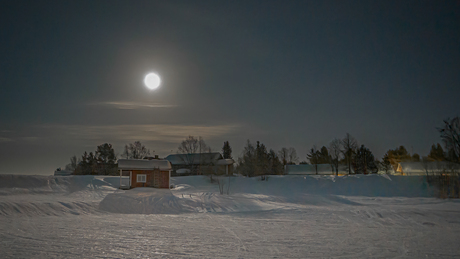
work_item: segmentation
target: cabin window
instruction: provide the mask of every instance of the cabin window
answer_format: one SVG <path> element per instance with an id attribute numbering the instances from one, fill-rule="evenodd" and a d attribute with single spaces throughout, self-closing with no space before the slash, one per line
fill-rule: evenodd
<path id="1" fill-rule="evenodd" d="M 146 183 L 146 175 L 144 174 L 137 174 L 137 182 L 140 183 Z"/>

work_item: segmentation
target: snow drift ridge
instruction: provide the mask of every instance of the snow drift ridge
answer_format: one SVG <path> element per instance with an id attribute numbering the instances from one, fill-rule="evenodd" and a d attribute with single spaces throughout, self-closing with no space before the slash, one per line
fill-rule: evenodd
<path id="1" fill-rule="evenodd" d="M 53 215 L 101 213 L 158 214 L 171 214 L 195 212 L 231 212 L 254 211 L 293 208 L 300 206 L 349 205 L 360 205 L 347 197 L 354 196 L 377 197 L 433 197 L 433 190 L 427 185 L 424 176 L 396 176 L 362 175 L 341 177 L 331 176 L 270 176 L 268 181 L 261 181 L 257 178 L 236 177 L 224 178 L 226 188 L 230 183 L 230 195 L 220 195 L 218 185 L 210 182 L 209 177 L 201 176 L 176 177 L 171 180 L 177 188 L 171 189 L 137 188 L 125 191 L 117 189 L 119 181 L 119 177 L 93 176 L 40 176 L 0 175 L 0 215 Z"/>

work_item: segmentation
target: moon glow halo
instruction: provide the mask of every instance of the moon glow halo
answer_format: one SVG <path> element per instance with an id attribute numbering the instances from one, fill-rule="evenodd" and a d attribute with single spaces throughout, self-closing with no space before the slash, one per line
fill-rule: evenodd
<path id="1" fill-rule="evenodd" d="M 153 73 L 150 73 L 146 75 L 144 79 L 144 83 L 146 86 L 148 88 L 152 90 L 158 88 L 161 82 L 161 80 L 159 76 L 157 74 Z"/>

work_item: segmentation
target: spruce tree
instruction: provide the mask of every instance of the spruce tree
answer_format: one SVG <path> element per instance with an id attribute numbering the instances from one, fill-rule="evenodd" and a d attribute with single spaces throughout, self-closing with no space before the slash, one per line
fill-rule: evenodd
<path id="1" fill-rule="evenodd" d="M 446 155 L 445 157 L 444 151 L 441 145 L 438 143 L 435 147 L 434 143 L 431 148 L 430 152 L 428 156 L 428 158 L 434 161 L 442 161 L 446 160 Z"/>
<path id="2" fill-rule="evenodd" d="M 225 141 L 222 149 L 223 157 L 225 159 L 232 159 L 232 149 L 229 144 L 229 141 Z"/>
<path id="3" fill-rule="evenodd" d="M 238 165 L 236 169 L 238 173 L 250 177 L 257 176 L 261 176 L 262 180 L 266 179 L 264 175 L 271 174 L 282 174 L 283 170 L 283 166 L 277 155 L 275 151 L 271 150 L 268 153 L 266 146 L 258 141 L 257 140 L 255 148 L 248 139 L 243 151 L 242 156 L 238 158 Z"/>
<path id="4" fill-rule="evenodd" d="M 264 144 L 262 144 L 258 141 L 257 140 L 256 149 L 256 170 L 255 175 L 259 175 L 263 178 L 264 178 L 263 175 L 267 174 L 268 170 L 268 153 L 266 148 Z"/>
<path id="5" fill-rule="evenodd" d="M 96 158 L 97 162 L 100 166 L 98 174 L 108 175 L 112 174 L 116 174 L 116 166 L 115 164 L 116 158 L 114 150 L 111 144 L 106 143 L 101 145 L 97 146 L 96 154 Z"/>
<path id="6" fill-rule="evenodd" d="M 88 167 L 89 169 L 88 162 L 88 155 L 86 151 L 85 151 L 81 158 L 81 160 L 77 167 L 75 171 L 75 174 L 81 175 L 85 175 L 88 174 Z"/>
<path id="7" fill-rule="evenodd" d="M 363 174 L 376 173 L 378 172 L 378 168 L 375 164 L 375 159 L 371 151 L 363 145 L 357 150 L 355 157 L 354 158 L 353 165 L 355 172 L 356 173 Z"/>
<path id="8" fill-rule="evenodd" d="M 382 168 L 385 172 L 386 173 L 388 174 L 392 167 L 391 164 L 390 159 L 388 153 L 386 153 L 383 158 L 381 164 Z"/>
<path id="9" fill-rule="evenodd" d="M 238 165 L 236 169 L 238 173 L 239 173 L 248 177 L 250 177 L 254 176 L 256 160 L 256 151 L 253 145 L 250 141 L 251 140 L 247 140 L 246 146 L 244 148 L 242 154 L 242 156 L 238 158 Z"/>

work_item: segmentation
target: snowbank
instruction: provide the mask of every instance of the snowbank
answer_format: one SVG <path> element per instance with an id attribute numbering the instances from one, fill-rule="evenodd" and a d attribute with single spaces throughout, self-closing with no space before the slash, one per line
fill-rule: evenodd
<path id="1" fill-rule="evenodd" d="M 119 187 L 116 185 L 105 180 L 113 181 L 115 183 L 119 182 L 119 178 L 117 177 L 89 176 L 91 175 L 83 176 L 38 176 L 20 175 L 0 175 L 0 195 L 31 194 L 41 194 L 64 193 L 70 193 L 85 190 L 91 190 L 98 189 L 110 186 L 111 187 Z"/>
<path id="2" fill-rule="evenodd" d="M 119 177 L 91 176 L 40 176 L 0 175 L 0 194 L 3 198 L 0 202 L 0 215 L 51 215 L 100 213 L 149 214 L 172 214 L 196 212 L 236 212 L 287 209 L 295 209 L 301 206 L 337 206 L 360 205 L 352 196 L 369 197 L 433 197 L 433 191 L 426 183 L 424 176 L 399 176 L 365 175 L 336 177 L 338 176 L 269 176 L 268 181 L 261 181 L 257 178 L 235 177 L 227 177 L 219 179 L 224 182 L 224 193 L 228 191 L 230 195 L 221 195 L 217 183 L 211 183 L 209 178 L 204 176 L 196 176 L 176 177 L 171 179 L 175 189 L 137 188 L 125 191 L 117 189 L 119 182 Z"/>
<path id="3" fill-rule="evenodd" d="M 45 215 L 64 215 L 68 214 L 75 215 L 94 213 L 99 213 L 98 204 L 107 194 L 116 190 L 113 185 L 103 179 L 112 179 L 110 178 L 98 176 L 41 176 L 19 175 L 0 175 L 0 215 L 28 216 Z"/>
<path id="4" fill-rule="evenodd" d="M 175 188 L 171 190 L 147 188 L 138 188 L 124 191 L 114 188 L 119 182 L 119 177 L 81 176 L 67 177 L 1 176 L 0 223 L 0 248 L 3 258 L 132 258 L 136 257 L 189 258 L 416 258 L 458 258 L 460 253 L 457 239 L 460 228 L 460 201 L 431 198 L 423 177 L 385 176 L 372 175 L 367 176 L 332 177 L 320 176 L 270 176 L 267 182 L 256 178 L 230 177 L 230 195 L 221 195 L 217 184 L 211 183 L 209 178 L 200 176 L 178 177 L 172 178 Z M 228 186 L 228 178 L 220 179 L 225 182 L 224 189 Z"/>
<path id="5" fill-rule="evenodd" d="M 137 188 L 125 191 L 120 190 L 111 194 L 108 194 L 101 202 L 99 206 L 100 209 L 108 212 L 131 214 L 174 214 L 194 211 L 186 208 L 186 204 L 182 203 L 177 197 L 173 195 L 169 189 L 160 189 L 143 187 L 145 188 Z"/>
<path id="6" fill-rule="evenodd" d="M 237 177 L 224 178 L 226 190 L 230 178 L 230 193 L 244 193 L 274 195 L 285 197 L 297 196 L 301 194 L 326 195 L 360 196 L 375 197 L 433 197 L 433 190 L 426 185 L 426 180 L 424 176 L 398 176 L 376 175 L 355 175 L 351 176 L 269 176 L 268 181 L 260 181 L 258 177 L 253 178 Z M 177 187 L 183 188 L 182 185 L 187 185 L 194 189 L 188 192 L 198 191 L 202 189 L 209 191 L 218 192 L 218 186 L 209 184 L 209 179 L 206 177 L 196 176 L 174 177 L 172 181 Z"/>

